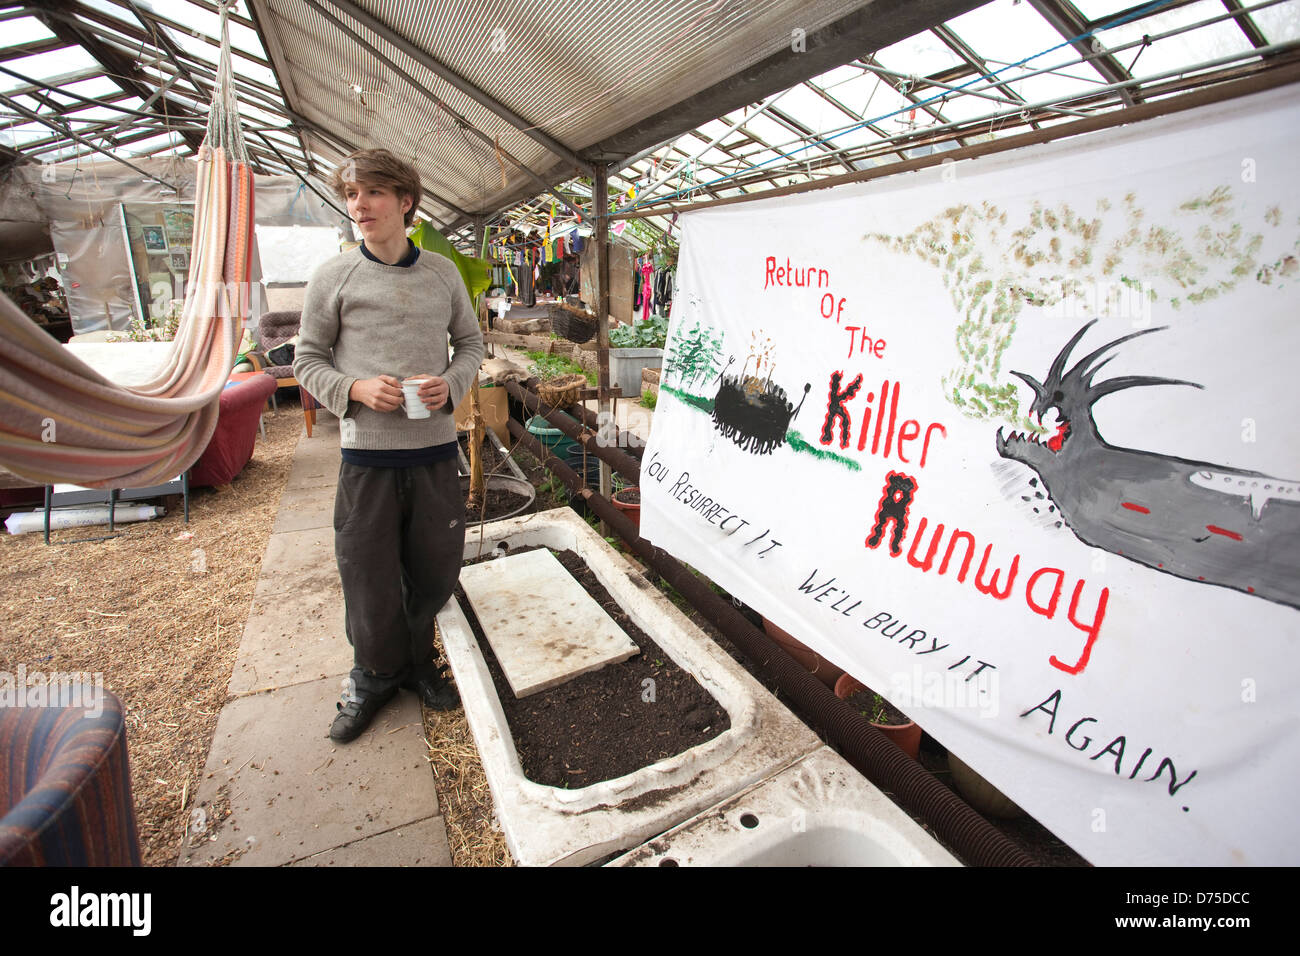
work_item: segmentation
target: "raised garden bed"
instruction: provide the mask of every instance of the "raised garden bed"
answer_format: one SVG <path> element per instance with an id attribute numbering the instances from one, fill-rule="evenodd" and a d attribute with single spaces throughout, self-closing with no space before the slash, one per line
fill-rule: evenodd
<path id="1" fill-rule="evenodd" d="M 720 731 L 707 716 L 697 726 L 705 741 L 622 775 L 581 786 L 559 787 L 539 783 L 527 776 L 490 667 L 458 602 L 449 600 L 436 619 L 444 652 L 453 672 L 511 856 L 519 865 L 581 865 L 598 861 L 636 845 L 783 768 L 820 745 L 815 735 L 678 611 L 639 571 L 627 562 L 570 509 L 562 508 L 467 529 L 466 558 L 536 545 L 575 552 L 636 627 L 651 637 L 663 656 L 650 659 L 649 642 L 643 657 L 652 665 L 656 659 L 685 671 L 727 715 L 730 724 Z M 664 701 L 657 682 L 653 707 Z M 641 703 L 643 684 L 630 702 Z"/>
<path id="2" fill-rule="evenodd" d="M 579 556 L 568 550 L 556 553 L 556 558 L 640 648 L 640 655 L 579 676 L 556 687 L 520 699 L 515 697 L 461 587 L 455 593 L 484 657 L 511 730 L 525 776 L 538 783 L 568 790 L 623 776 L 712 739 L 731 727 L 728 715 L 685 669 L 680 668 L 616 603 Z M 653 687 L 653 699 L 647 699 L 647 687 Z M 518 549 L 512 555 L 535 549 L 531 547 Z"/>

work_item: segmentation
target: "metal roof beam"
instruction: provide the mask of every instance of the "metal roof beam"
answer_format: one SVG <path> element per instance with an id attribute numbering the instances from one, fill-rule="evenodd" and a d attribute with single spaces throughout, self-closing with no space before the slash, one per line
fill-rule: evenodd
<path id="1" fill-rule="evenodd" d="M 122 89 L 145 101 L 152 91 L 147 77 L 132 58 L 123 55 L 79 24 L 75 15 L 86 8 L 71 0 L 51 0 L 53 7 L 35 14 L 49 30 L 61 38 L 81 45 L 104 69 L 106 75 Z M 190 129 L 181 133 L 192 151 L 197 152 L 203 140 L 202 136 Z M 188 120 L 196 115 L 181 104 L 164 96 L 162 102 Z M 166 119 L 165 113 L 159 113 L 160 118 Z"/>
<path id="2" fill-rule="evenodd" d="M 711 148 L 718 147 L 722 152 L 732 155 L 729 151 L 719 146 L 721 142 L 751 119 L 769 111 L 779 99 L 788 93 L 790 89 L 783 89 L 764 98 L 753 113 L 749 112 L 750 103 L 744 104 L 744 113 L 740 119 L 728 123 L 719 117 L 718 121 L 726 124 L 726 130 L 708 140 L 698 129 L 692 128 L 688 132 L 697 138 L 705 141 L 706 145 L 690 157 L 690 162 L 699 162 L 703 165 L 709 165 L 700 159 Z M 644 194 L 650 195 L 675 175 L 676 170 L 662 174 L 643 190 Z"/>
<path id="3" fill-rule="evenodd" d="M 271 27 L 272 19 L 266 6 L 267 0 L 248 0 L 248 8 L 252 22 L 267 55 L 271 70 L 282 92 L 284 105 L 290 108 L 298 108 L 298 93 L 277 33 Z M 315 161 L 305 133 L 302 129 L 294 129 L 309 175 L 316 173 Z"/>
<path id="4" fill-rule="evenodd" d="M 340 160 L 359 149 L 356 145 L 347 141 L 303 116 L 289 109 L 288 114 L 294 123 L 310 130 L 324 141 L 336 152 Z M 423 191 L 429 200 L 433 201 L 459 215 L 466 216 L 470 215 L 450 201 L 442 198 L 426 187 Z M 423 205 L 419 208 L 430 213 L 431 219 L 433 212 Z"/>
<path id="5" fill-rule="evenodd" d="M 580 158 L 577 154 L 532 123 L 492 97 L 395 31 L 386 24 L 354 3 L 346 0 L 325 0 L 330 4 L 395 47 L 407 56 L 518 129 L 557 156 L 587 173 L 593 174 L 590 163 Z M 318 0 L 304 0 L 308 5 L 319 12 L 324 13 Z"/>
<path id="6" fill-rule="evenodd" d="M 133 143 L 138 143 L 145 139 L 151 139 L 166 132 L 163 130 L 152 130 L 143 130 L 117 140 L 116 146 L 118 150 Z M 82 148 L 59 157 L 59 163 L 69 163 L 93 152 L 103 152 L 107 155 L 117 159 L 113 154 L 106 152 L 95 146 L 87 139 Z M 34 156 L 44 152 L 50 152 L 56 147 L 48 146 L 36 152 Z M 179 143 L 174 143 L 169 146 L 160 147 L 160 150 L 175 150 Z M 152 153 L 140 153 L 140 155 L 152 155 Z"/>
<path id="7" fill-rule="evenodd" d="M 137 4 L 132 0 L 113 0 L 120 5 L 125 3 L 142 21 L 146 30 L 150 30 L 146 19 L 161 27 L 168 27 L 181 31 L 206 43 L 220 51 L 220 37 L 215 38 L 182 23 L 163 17 L 155 11 L 147 9 L 137 9 Z M 237 47 L 232 43 L 231 49 L 232 63 L 237 63 L 237 58 L 242 58 L 259 66 L 270 68 L 270 63 L 255 53 Z M 247 21 L 231 16 L 231 22 L 241 20 L 245 25 L 249 25 Z"/>
<path id="8" fill-rule="evenodd" d="M 820 148 L 825 152 L 835 153 L 836 148 L 824 140 L 808 126 L 778 108 L 774 107 L 769 111 L 774 119 L 791 131 L 802 137 L 807 144 L 814 145 Z M 770 150 L 784 156 L 784 151 L 763 143 Z M 854 167 L 839 159 L 848 172 L 856 171 Z M 796 157 L 785 157 L 797 162 Z"/>
<path id="9" fill-rule="evenodd" d="M 149 20 L 182 32 L 219 50 L 220 40 L 190 26 L 163 16 L 155 10 L 146 7 L 141 10 Z M 151 37 L 150 27 L 146 24 L 143 32 L 126 21 L 120 21 L 110 14 L 95 10 L 93 19 L 100 23 L 118 30 L 121 34 L 146 43 Z M 231 45 L 232 58 L 244 58 L 263 67 L 270 65 L 256 54 Z M 236 14 L 232 8 L 229 21 L 254 29 L 250 21 Z M 135 12 L 130 9 L 135 0 L 105 0 L 128 12 Z M 192 5 L 197 6 L 219 15 L 219 7 L 191 0 L 185 0 Z M 172 0 L 173 5 L 178 0 Z"/>
<path id="10" fill-rule="evenodd" d="M 108 15 L 82 7 L 81 14 L 89 22 L 85 24 L 86 29 L 100 35 L 108 44 L 117 44 L 119 53 L 124 56 L 136 57 L 142 48 L 151 46 L 152 35 L 135 26 L 120 23 Z M 261 91 L 271 103 L 280 104 L 283 94 L 281 90 L 251 78 L 235 75 L 236 90 L 242 95 L 251 95 L 249 91 Z M 217 65 L 215 61 L 209 61 L 178 47 L 178 54 L 190 70 L 210 82 L 215 82 Z M 237 54 L 232 50 L 232 69 L 238 74 Z M 158 66 L 162 68 L 165 64 L 160 54 Z M 202 39 L 212 42 L 207 36 L 200 35 Z M 101 70 L 92 75 L 103 75 Z"/>
<path id="11" fill-rule="evenodd" d="M 134 57 L 143 47 L 152 47 L 152 34 L 132 24 L 121 22 L 102 12 L 83 7 L 78 12 L 87 22 L 87 28 L 100 34 L 106 41 L 123 45 L 122 54 Z M 210 82 L 215 82 L 216 60 L 209 61 L 178 47 L 177 52 L 189 69 Z M 235 75 L 236 89 L 246 96 L 249 89 L 260 90 L 278 103 L 283 95 L 281 90 L 251 78 Z M 232 47 L 232 68 L 238 75 L 240 58 L 246 58 L 259 65 L 266 65 L 265 61 L 255 56 L 248 56 Z M 219 42 L 199 32 L 197 38 L 219 49 Z M 231 21 L 246 22 L 232 14 Z M 198 32 L 182 28 L 191 36 Z M 126 0 L 113 0 L 120 5 Z M 206 4 L 195 4 L 207 8 Z M 197 0 L 187 0 L 193 4 Z"/>
<path id="12" fill-rule="evenodd" d="M 57 37 L 29 42 L 13 46 L 0 50 L 0 62 L 6 62 L 11 60 L 60 49 L 66 49 L 74 44 Z"/>
<path id="13" fill-rule="evenodd" d="M 56 76 L 40 82 L 30 84 L 5 91 L 6 95 L 13 96 L 29 95 L 33 92 L 84 81 L 88 79 L 103 78 L 104 72 L 102 66 L 98 65 L 90 68 Z"/>
<path id="14" fill-rule="evenodd" d="M 1052 113 L 1075 112 L 1063 109 L 1060 102 L 1068 102 L 1080 107 L 1094 106 L 1098 109 L 1122 106 L 1114 86 L 1100 88 L 1096 91 L 1062 97 L 1060 101 L 1047 101 L 1025 105 L 1022 110 L 999 114 L 990 114 L 926 129 L 895 138 L 885 148 L 874 146 L 857 154 L 860 161 L 897 151 L 900 146 L 911 148 L 942 143 L 987 131 L 991 122 L 996 122 L 1001 131 L 1029 124 L 1034 119 L 1048 119 Z M 1266 48 L 1276 59 L 1263 58 L 1246 64 L 1184 79 L 1180 70 L 1174 69 L 1143 81 L 1148 98 L 1153 100 L 1166 95 L 1239 78 L 1300 62 L 1300 43 L 1292 42 Z M 1254 55 L 1248 52 L 1222 58 L 1207 65 L 1216 65 L 1238 61 Z M 1170 78 L 1165 84 L 1152 81 Z M 1137 84 L 1138 80 L 1128 80 L 1129 85 Z M 1090 118 L 1096 115 L 1096 111 L 1085 115 Z"/>
<path id="15" fill-rule="evenodd" d="M 1137 4 L 1108 14 L 1088 23 L 1088 29 L 1098 28 L 1105 29 L 1109 25 L 1121 20 L 1127 21 L 1130 17 L 1144 10 L 1148 11 L 1143 16 L 1153 13 L 1165 13 L 1178 8 L 1200 2 L 1200 0 L 1173 0 L 1164 4 L 1157 10 L 1150 10 L 1150 0 L 1145 0 Z"/>
<path id="16" fill-rule="evenodd" d="M 211 101 L 213 93 L 209 87 L 200 84 L 178 59 L 179 49 L 166 33 L 166 27 L 147 16 L 145 11 L 133 0 L 128 0 L 128 6 L 144 28 L 149 31 L 161 45 L 167 58 L 196 92 L 201 101 Z"/>
<path id="17" fill-rule="evenodd" d="M 269 87 L 251 80 L 245 81 L 235 78 L 234 85 L 238 99 L 265 111 L 289 119 L 288 115 L 285 111 L 285 102 L 281 94 Z M 208 69 L 192 66 L 191 70 L 203 79 L 215 82 L 215 68 Z M 158 64 L 164 69 L 168 68 L 169 64 Z M 179 73 L 173 73 L 177 78 Z"/>
<path id="18" fill-rule="evenodd" d="M 0 94 L 0 103 L 16 112 L 28 115 L 34 120 L 64 133 L 70 138 L 94 151 L 102 153 L 111 159 L 134 170 L 143 175 L 148 179 L 173 189 L 173 185 L 164 181 L 129 162 L 94 144 L 55 121 L 28 110 L 4 94 Z M 154 135 L 151 130 L 150 135 Z"/>
<path id="19" fill-rule="evenodd" d="M 1252 18 L 1244 13 L 1242 6 L 1237 0 L 1222 0 L 1224 7 L 1236 15 L 1234 20 L 1252 45 L 1257 48 L 1261 48 L 1269 44 Z"/>
<path id="20" fill-rule="evenodd" d="M 1100 41 L 1094 36 L 1091 41 L 1076 38 L 1091 31 L 1092 27 L 1088 22 L 1068 0 L 1063 3 L 1052 0 L 1029 0 L 1030 4 L 1060 33 L 1081 56 L 1094 56 L 1090 61 L 1094 69 L 1110 84 L 1122 83 L 1132 78 L 1130 73 L 1110 54 L 1096 55 L 1101 47 Z M 1120 94 L 1127 107 L 1141 101 L 1141 94 L 1135 90 L 1123 89 Z"/>
<path id="21" fill-rule="evenodd" d="M 966 63 L 967 68 L 979 75 L 987 77 L 991 71 L 987 63 L 961 38 L 945 25 L 939 24 L 930 31 Z M 994 80 L 991 88 L 999 90 L 1009 101 L 1020 103 L 1026 102 L 1014 89 L 1000 80 Z M 941 82 L 949 78 L 942 73 L 935 76 Z M 954 75 L 952 79 L 960 78 Z"/>
<path id="22" fill-rule="evenodd" d="M 804 85 L 842 112 L 856 123 L 878 136 L 883 140 L 888 140 L 889 138 L 885 131 L 874 124 L 866 122 L 866 118 L 858 114 L 834 96 L 827 90 L 822 88 L 810 81 L 806 81 Z"/>
<path id="23" fill-rule="evenodd" d="M 304 0 L 329 21 L 405 80 L 415 90 L 427 98 L 450 117 L 465 135 L 472 135 L 514 165 L 543 190 L 553 195 L 578 216 L 583 217 L 582 211 L 552 189 L 552 185 L 540 176 L 510 152 L 502 147 L 458 113 L 399 66 L 381 50 L 367 41 L 359 34 L 313 0 Z M 470 214 L 444 203 L 463 215 L 473 218 Z M 590 172 L 584 165 L 580 164 L 585 171 Z"/>
<path id="24" fill-rule="evenodd" d="M 786 48 L 742 71 L 580 151 L 590 162 L 618 162 L 654 143 L 678 136 L 708 121 L 808 80 L 861 56 L 864 50 L 875 51 L 978 7 L 987 0 L 871 0 L 856 11 L 806 36 L 804 53 Z"/>

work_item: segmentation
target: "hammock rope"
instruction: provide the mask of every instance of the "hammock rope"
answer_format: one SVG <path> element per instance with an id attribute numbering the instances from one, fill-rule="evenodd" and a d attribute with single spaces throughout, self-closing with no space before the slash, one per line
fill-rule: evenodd
<path id="1" fill-rule="evenodd" d="M 198 153 L 193 234 L 181 321 L 165 361 L 150 380 L 133 388 L 114 384 L 64 348 L 4 296 L 0 302 L 0 466 L 38 485 L 67 481 L 89 487 L 114 488 L 141 487 L 166 481 L 189 468 L 201 455 L 216 428 L 220 400 L 250 309 L 254 191 L 232 78 L 227 17 L 232 2 L 221 3 L 221 51 L 206 137 Z"/>

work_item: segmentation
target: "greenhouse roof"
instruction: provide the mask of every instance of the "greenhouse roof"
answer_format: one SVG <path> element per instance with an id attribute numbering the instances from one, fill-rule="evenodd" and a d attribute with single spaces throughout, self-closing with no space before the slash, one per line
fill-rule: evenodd
<path id="1" fill-rule="evenodd" d="M 591 177 L 605 169 L 624 209 L 681 201 L 728 198 L 835 176 L 1137 106 L 1296 63 L 1300 56 L 1300 0 L 1159 0 L 1127 6 L 1120 0 L 665 0 L 634 7 L 608 0 L 485 0 L 429 4 L 379 0 L 238 0 L 228 15 L 233 68 L 252 161 L 261 172 L 321 176 L 355 148 L 383 145 L 416 163 L 426 188 L 421 211 L 452 237 L 466 239 L 477 224 L 521 226 L 574 219 L 590 211 Z M 118 158 L 194 153 L 202 140 L 220 46 L 220 4 L 200 0 L 50 0 L 0 4 L 0 150 L 10 161 L 63 162 L 102 152 Z M 642 239 L 669 229 L 667 217 L 643 219 Z"/>

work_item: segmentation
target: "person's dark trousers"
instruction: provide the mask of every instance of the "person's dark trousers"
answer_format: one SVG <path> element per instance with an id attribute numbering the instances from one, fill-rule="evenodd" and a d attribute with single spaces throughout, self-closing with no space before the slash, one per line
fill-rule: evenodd
<path id="1" fill-rule="evenodd" d="M 465 532 L 465 509 L 454 458 L 430 465 L 404 468 L 365 467 L 341 462 L 334 517 L 336 556 L 344 593 L 346 634 L 355 651 L 351 675 L 356 693 L 365 697 L 432 672 L 434 616 L 453 593 L 462 561 Z"/>

